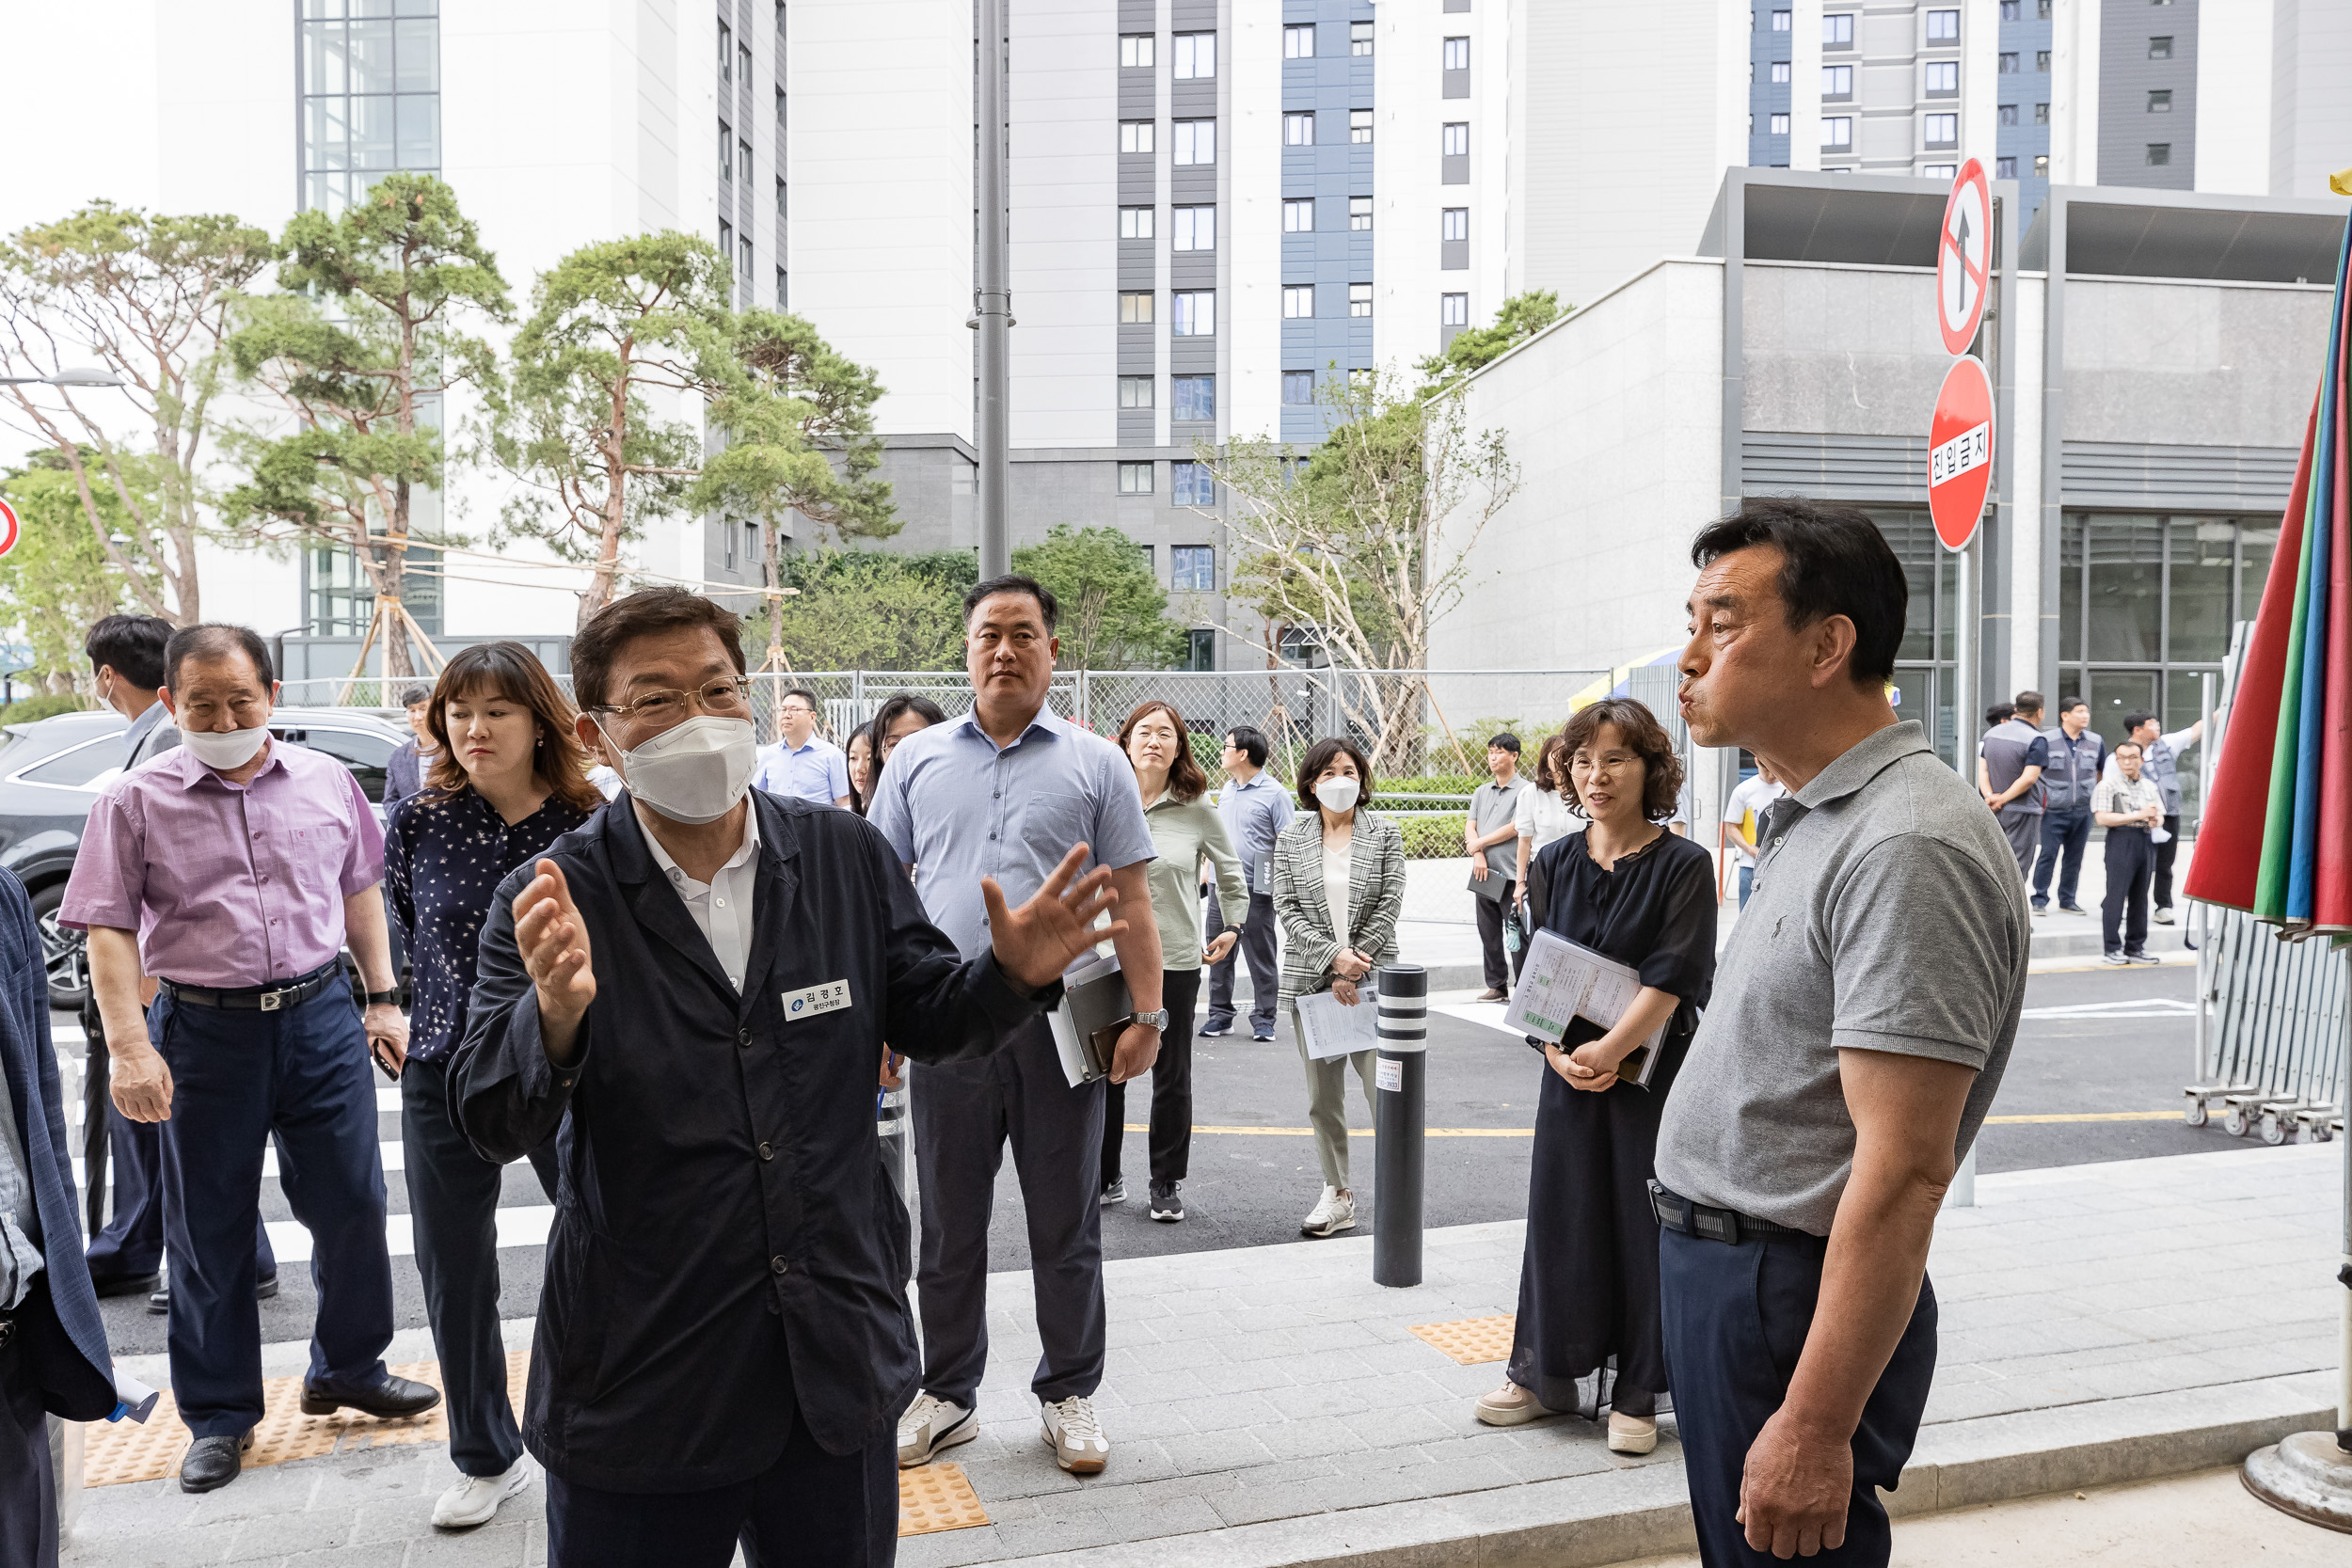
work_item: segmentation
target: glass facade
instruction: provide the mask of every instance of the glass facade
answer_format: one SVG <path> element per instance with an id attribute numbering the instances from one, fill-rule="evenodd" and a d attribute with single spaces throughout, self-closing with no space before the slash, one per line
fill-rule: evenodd
<path id="1" fill-rule="evenodd" d="M 386 173 L 402 170 L 437 173 L 440 164 L 438 0 L 300 0 L 300 206 L 340 214 Z"/>

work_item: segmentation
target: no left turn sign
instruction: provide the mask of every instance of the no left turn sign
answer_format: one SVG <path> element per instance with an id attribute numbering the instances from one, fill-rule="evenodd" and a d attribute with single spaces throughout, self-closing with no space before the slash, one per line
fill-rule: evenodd
<path id="1" fill-rule="evenodd" d="M 1977 335 L 1985 306 L 1992 226 L 1990 187 L 1979 160 L 1972 158 L 1960 167 L 1948 198 L 1938 244 L 1937 278 L 1939 325 L 1947 351 L 1956 356 L 1966 354 Z"/>

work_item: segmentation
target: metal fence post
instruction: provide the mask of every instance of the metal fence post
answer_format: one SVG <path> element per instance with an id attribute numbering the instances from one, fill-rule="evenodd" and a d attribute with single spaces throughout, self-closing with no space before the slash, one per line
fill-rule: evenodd
<path id="1" fill-rule="evenodd" d="M 1378 1044 L 1375 1064 L 1375 1167 L 1374 1278 L 1383 1286 L 1408 1287 L 1422 1283 L 1426 1072 L 1426 970 L 1420 965 L 1392 965 L 1377 971 Z"/>

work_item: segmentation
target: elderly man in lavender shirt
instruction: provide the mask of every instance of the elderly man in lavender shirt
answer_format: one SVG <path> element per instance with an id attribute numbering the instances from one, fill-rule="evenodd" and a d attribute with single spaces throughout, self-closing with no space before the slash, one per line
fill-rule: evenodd
<path id="1" fill-rule="evenodd" d="M 410 1416 L 438 1402 L 434 1388 L 389 1375 L 381 1357 L 394 1326 L 371 1054 L 396 1078 L 407 1033 L 395 1003 L 381 889 L 382 836 L 358 783 L 331 757 L 272 739 L 267 727 L 276 694 L 265 644 L 248 628 L 209 624 L 175 631 L 165 651 L 165 700 L 183 735 L 183 748 L 115 780 L 92 810 L 59 918 L 88 932 L 93 986 L 106 1028 L 115 1106 L 131 1120 L 161 1123 L 167 1246 L 173 1280 L 167 1343 L 179 1413 L 196 1437 L 182 1464 L 182 1489 L 207 1492 L 234 1480 L 263 1410 L 254 1242 L 263 1147 L 274 1138 L 280 1150 L 279 1180 L 294 1215 L 313 1236 L 317 1313 L 301 1408 L 317 1415 L 346 1406 L 379 1416 Z M 353 1008 L 339 957 L 347 937 L 369 991 L 364 1018 Z M 160 993 L 144 1022 L 138 1001 L 146 975 L 159 980 Z"/>

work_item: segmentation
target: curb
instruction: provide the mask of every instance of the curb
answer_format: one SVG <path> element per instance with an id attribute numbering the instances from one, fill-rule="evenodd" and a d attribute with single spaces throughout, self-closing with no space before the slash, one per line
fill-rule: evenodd
<path id="1" fill-rule="evenodd" d="M 996 1560 L 997 1568 L 1595 1568 L 1695 1548 L 1689 1504 L 1679 1465 L 1651 1461 L 1591 1475 L 1059 1553 Z M 1928 1426 L 1898 1491 L 1884 1495 L 1892 1516 L 1903 1518 L 2036 1495 L 2153 1479 L 2231 1465 L 2295 1432 L 2332 1426 L 2331 1373 L 2314 1371 L 2242 1383 L 2068 1405 Z"/>

